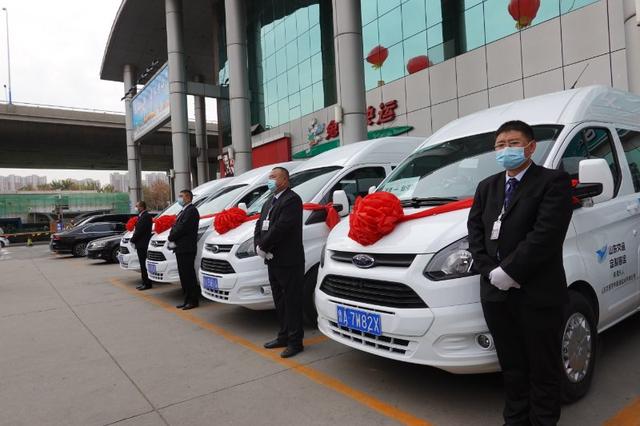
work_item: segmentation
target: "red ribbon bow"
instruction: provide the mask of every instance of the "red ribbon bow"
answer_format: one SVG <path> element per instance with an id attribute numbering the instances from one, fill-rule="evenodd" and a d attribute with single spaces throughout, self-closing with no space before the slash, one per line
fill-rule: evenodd
<path id="1" fill-rule="evenodd" d="M 332 229 L 340 222 L 340 218 L 338 213 L 333 206 L 333 203 L 322 204 L 312 203 L 303 203 L 303 210 L 317 211 L 326 210 L 326 217 L 325 222 L 328 228 Z"/>
<path id="2" fill-rule="evenodd" d="M 379 191 L 356 199 L 354 209 L 349 218 L 350 228 L 348 236 L 353 240 L 365 246 L 372 244 L 393 231 L 398 223 L 463 209 L 471 207 L 473 203 L 472 198 L 452 202 L 426 210 L 409 215 L 405 215 L 399 199 L 391 193 Z"/>
<path id="3" fill-rule="evenodd" d="M 131 232 L 132 231 L 133 231 L 138 221 L 138 216 L 132 216 L 127 222 L 125 226 L 126 230 Z"/>
<path id="4" fill-rule="evenodd" d="M 229 231 L 236 228 L 246 222 L 258 219 L 261 214 L 256 214 L 249 216 L 245 210 L 237 207 L 232 207 L 232 208 L 216 213 L 210 216 L 215 218 L 213 225 L 215 230 L 220 234 L 224 234 Z"/>
<path id="5" fill-rule="evenodd" d="M 159 234 L 171 228 L 175 224 L 177 216 L 175 215 L 164 215 L 153 219 L 155 232 Z"/>

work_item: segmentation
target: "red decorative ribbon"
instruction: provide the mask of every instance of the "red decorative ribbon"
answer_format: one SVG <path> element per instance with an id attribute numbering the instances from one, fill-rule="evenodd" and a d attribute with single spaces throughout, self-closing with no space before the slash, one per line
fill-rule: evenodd
<path id="1" fill-rule="evenodd" d="M 393 231 L 398 223 L 468 208 L 474 203 L 472 198 L 452 202 L 426 210 L 409 215 L 404 214 L 400 201 L 396 196 L 390 193 L 382 191 L 367 195 L 363 198 L 357 197 L 354 208 L 349 218 L 350 228 L 348 236 L 353 240 L 365 246 L 373 244 L 386 235 Z"/>
<path id="2" fill-rule="evenodd" d="M 215 230 L 220 234 L 224 234 L 229 231 L 236 228 L 246 222 L 258 219 L 261 214 L 256 214 L 249 216 L 245 210 L 237 207 L 232 207 L 232 208 L 207 216 L 215 217 L 215 220 L 213 224 Z"/>
<path id="3" fill-rule="evenodd" d="M 328 228 L 332 229 L 340 222 L 340 218 L 338 213 L 333 206 L 333 203 L 322 204 L 312 203 L 303 203 L 303 210 L 317 211 L 326 210 L 326 217 L 325 222 Z"/>
<path id="4" fill-rule="evenodd" d="M 132 216 L 127 222 L 125 226 L 127 231 L 133 231 L 138 221 L 138 216 Z"/>
<path id="5" fill-rule="evenodd" d="M 175 215 L 164 215 L 153 219 L 155 232 L 159 234 L 171 228 L 175 224 L 177 216 Z"/>

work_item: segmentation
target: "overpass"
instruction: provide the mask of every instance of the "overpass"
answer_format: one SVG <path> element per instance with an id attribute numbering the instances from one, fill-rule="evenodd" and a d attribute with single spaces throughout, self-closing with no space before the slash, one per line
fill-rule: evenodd
<path id="1" fill-rule="evenodd" d="M 0 103 L 0 168 L 84 169 L 111 170 L 127 170 L 127 161 L 125 118 L 124 113 L 53 106 L 15 103 Z M 173 167 L 170 124 L 151 133 L 143 139 L 140 146 L 142 167 L 145 170 L 168 170 Z M 218 146 L 217 123 L 206 123 L 208 144 L 212 148 Z M 194 176 L 197 152 L 195 141 L 195 123 L 189 121 L 191 162 L 194 166 Z M 218 165 L 216 148 L 209 150 L 208 157 L 210 165 Z M 210 168 L 214 176 L 218 166 L 214 166 Z"/>

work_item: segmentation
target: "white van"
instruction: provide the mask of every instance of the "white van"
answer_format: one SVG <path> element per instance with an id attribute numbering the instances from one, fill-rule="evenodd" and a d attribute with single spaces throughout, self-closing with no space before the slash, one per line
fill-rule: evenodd
<path id="1" fill-rule="evenodd" d="M 127 270 L 140 271 L 140 265 L 136 249 L 130 241 L 134 231 L 128 231 L 123 234 L 120 244 L 120 249 L 118 257 L 119 263 L 121 268 Z M 229 182 L 230 178 L 221 178 L 210 181 L 198 186 L 192 190 L 194 197 L 193 203 L 197 206 L 208 196 L 212 195 Z M 176 202 L 175 202 L 156 216 L 158 217 L 165 215 L 176 215 L 183 208 Z"/>
<path id="2" fill-rule="evenodd" d="M 251 204 L 267 191 L 267 184 L 268 176 L 273 167 L 279 166 L 284 167 L 291 171 L 302 162 L 288 162 L 259 167 L 227 180 L 224 186 L 196 205 L 201 216 L 207 216 L 238 205 L 246 206 Z M 149 277 L 153 281 L 171 283 L 180 281 L 174 252 L 167 247 L 167 239 L 171 229 L 153 235 L 148 246 L 146 265 Z M 214 231 L 212 224 L 215 218 L 200 219 L 198 233 L 198 249 L 195 266 L 197 271 L 203 249 L 205 239 Z"/>
<path id="3" fill-rule="evenodd" d="M 533 161 L 548 168 L 562 168 L 581 183 L 574 194 L 583 201 L 574 212 L 564 246 L 565 265 L 570 292 L 570 302 L 566 311 L 561 357 L 565 370 L 564 392 L 567 400 L 577 399 L 587 392 L 595 365 L 597 334 L 640 309 L 639 253 L 640 243 L 640 97 L 602 86 L 593 86 L 532 98 L 489 109 L 454 121 L 438 131 L 410 156 L 379 186 L 379 190 L 394 192 L 401 200 L 406 215 L 454 200 L 473 197 L 477 184 L 484 178 L 501 171 L 495 159 L 494 146 L 496 128 L 506 121 L 517 119 L 533 125 L 538 143 Z M 330 234 L 319 273 L 315 295 L 319 329 L 333 340 L 367 352 L 400 361 L 430 365 L 455 373 L 475 373 L 495 371 L 499 368 L 491 337 L 484 320 L 480 302 L 479 277 L 471 272 L 471 256 L 467 249 L 467 220 L 469 208 L 399 224 L 392 232 L 369 246 L 360 245 L 348 237 L 349 223 L 343 220 Z"/>
<path id="4" fill-rule="evenodd" d="M 333 149 L 308 160 L 290 176 L 290 186 L 301 198 L 304 203 L 326 204 L 333 201 L 341 216 L 347 215 L 357 196 L 366 195 L 370 186 L 379 184 L 403 158 L 416 148 L 425 139 L 409 137 L 390 137 L 351 144 Z M 253 309 L 274 309 L 265 261 L 256 255 L 253 243 L 255 220 L 221 235 L 214 231 L 206 241 L 199 273 L 203 296 L 214 301 L 238 305 Z M 316 315 L 313 297 L 321 251 L 330 230 L 325 222 L 326 210 L 303 212 L 303 240 L 305 255 L 304 309 L 306 321 L 315 322 Z M 267 193 L 249 207 L 249 214 L 260 213 L 262 206 L 272 195 Z M 334 191 L 339 191 L 338 199 L 334 197 Z"/>

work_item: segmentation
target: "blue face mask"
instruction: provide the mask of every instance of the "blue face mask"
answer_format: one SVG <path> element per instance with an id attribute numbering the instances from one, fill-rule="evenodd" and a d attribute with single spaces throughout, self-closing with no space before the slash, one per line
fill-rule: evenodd
<path id="1" fill-rule="evenodd" d="M 496 160 L 504 169 L 508 170 L 512 170 L 517 168 L 523 164 L 527 159 L 525 155 L 524 147 L 506 147 L 496 152 Z"/>
<path id="2" fill-rule="evenodd" d="M 177 201 L 179 205 L 183 207 L 185 204 L 183 197 L 179 197 Z"/>
<path id="3" fill-rule="evenodd" d="M 268 179 L 267 184 L 268 190 L 272 192 L 273 192 L 276 190 L 277 186 L 275 179 Z"/>

